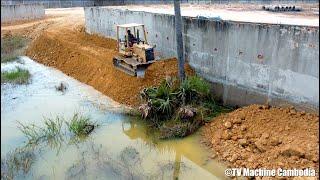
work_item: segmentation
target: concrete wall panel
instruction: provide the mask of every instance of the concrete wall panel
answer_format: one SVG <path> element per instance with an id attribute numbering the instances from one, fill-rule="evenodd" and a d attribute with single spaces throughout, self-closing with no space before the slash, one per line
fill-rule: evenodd
<path id="1" fill-rule="evenodd" d="M 117 5 L 140 4 L 173 4 L 173 0 L 1 0 L 1 5 L 27 4 L 28 3 L 42 3 L 45 7 L 46 8 L 62 8 L 75 7 L 98 6 L 110 6 Z M 216 4 L 239 3 L 248 3 L 252 4 L 253 3 L 257 4 L 284 3 L 316 3 L 320 1 L 318 0 L 293 0 L 295 1 L 289 0 L 179 0 L 182 2 L 180 3 L 199 4 Z"/>
<path id="2" fill-rule="evenodd" d="M 184 31 L 184 46 L 186 58 L 197 73 L 219 87 L 221 98 L 226 104 L 239 105 L 244 105 L 258 102 L 263 103 L 282 100 L 297 104 L 305 104 L 317 110 L 319 105 L 319 27 L 312 27 L 288 25 L 266 24 L 250 23 L 226 21 L 217 21 L 210 19 L 203 19 L 187 17 L 183 17 Z M 169 57 L 176 56 L 176 51 L 174 25 L 174 16 L 165 14 L 160 14 L 145 12 L 123 10 L 99 7 L 87 7 L 85 10 L 86 32 L 93 34 L 99 34 L 108 37 L 115 38 L 115 24 L 132 23 L 132 22 L 145 24 L 148 32 L 148 39 L 151 44 L 156 44 L 156 50 L 159 57 Z"/>
<path id="3" fill-rule="evenodd" d="M 42 18 L 46 15 L 45 14 L 44 6 L 39 4 L 22 4 L 18 5 L 1 5 L 1 23 L 6 22 L 10 22 L 20 20 L 28 20 Z"/>

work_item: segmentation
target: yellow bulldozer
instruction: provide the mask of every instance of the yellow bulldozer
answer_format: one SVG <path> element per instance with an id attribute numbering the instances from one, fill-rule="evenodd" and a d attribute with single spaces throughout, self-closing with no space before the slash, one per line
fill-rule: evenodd
<path id="1" fill-rule="evenodd" d="M 116 68 L 132 76 L 136 76 L 142 78 L 144 77 L 146 68 L 151 64 L 156 61 L 155 58 L 154 51 L 155 45 L 153 46 L 149 45 L 147 39 L 147 35 L 144 24 L 131 23 L 127 24 L 117 25 L 116 28 L 117 48 L 118 54 L 113 57 L 113 63 Z M 140 37 L 140 32 L 144 33 L 141 39 Z"/>

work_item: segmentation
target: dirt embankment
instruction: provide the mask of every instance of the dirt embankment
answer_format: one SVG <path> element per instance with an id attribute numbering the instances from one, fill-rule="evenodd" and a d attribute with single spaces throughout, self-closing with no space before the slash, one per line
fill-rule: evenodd
<path id="1" fill-rule="evenodd" d="M 60 31 L 48 31 L 39 36 L 28 48 L 26 54 L 33 59 L 48 66 L 54 67 L 62 71 L 66 74 L 73 77 L 78 80 L 92 86 L 96 89 L 118 102 L 131 106 L 137 106 L 139 103 L 139 92 L 145 87 L 158 84 L 167 76 L 173 76 L 177 75 L 177 63 L 176 59 L 169 59 L 164 61 L 160 61 L 149 66 L 146 72 L 145 78 L 139 79 L 128 75 L 114 68 L 112 61 L 113 56 L 117 54 L 115 50 L 116 46 L 116 41 L 111 39 L 101 37 L 94 35 L 90 35 L 84 32 L 84 28 L 80 26 L 74 29 L 60 29 Z M 193 72 L 188 65 L 186 69 L 189 74 Z"/>
<path id="2" fill-rule="evenodd" d="M 241 108 L 227 114 L 219 116 L 205 126 L 203 133 L 204 143 L 212 148 L 213 153 L 218 155 L 219 158 L 231 163 L 233 167 L 262 168 L 274 169 L 281 168 L 285 169 L 294 168 L 312 168 L 318 171 L 319 163 L 319 116 L 303 112 L 298 112 L 292 108 L 280 108 L 257 105 L 252 105 L 247 107 Z"/>

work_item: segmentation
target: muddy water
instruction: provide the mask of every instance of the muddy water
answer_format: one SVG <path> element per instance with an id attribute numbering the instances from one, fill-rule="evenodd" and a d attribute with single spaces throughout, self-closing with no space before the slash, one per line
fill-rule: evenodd
<path id="1" fill-rule="evenodd" d="M 21 85 L 1 84 L 1 158 L 6 157 L 17 148 L 25 146 L 27 139 L 19 130 L 17 121 L 24 124 L 35 123 L 39 125 L 43 124 L 43 117 L 52 117 L 61 116 L 68 120 L 76 111 L 86 115 L 101 125 L 88 137 L 80 140 L 66 139 L 54 143 L 38 144 L 34 151 L 34 155 L 30 168 L 26 173 L 22 172 L 14 174 L 16 179 L 173 179 L 177 177 L 181 179 L 224 179 L 224 166 L 215 161 L 210 159 L 206 149 L 199 144 L 199 134 L 195 134 L 184 139 L 163 141 L 155 140 L 147 131 L 145 124 L 140 120 L 120 113 L 126 108 L 106 97 L 94 89 L 71 78 L 59 71 L 39 64 L 23 56 L 20 63 L 2 64 L 1 70 L 8 70 L 20 66 L 28 69 L 32 75 L 31 83 L 27 85 Z M 55 88 L 60 82 L 64 82 L 68 85 L 65 93 L 59 92 Z"/>

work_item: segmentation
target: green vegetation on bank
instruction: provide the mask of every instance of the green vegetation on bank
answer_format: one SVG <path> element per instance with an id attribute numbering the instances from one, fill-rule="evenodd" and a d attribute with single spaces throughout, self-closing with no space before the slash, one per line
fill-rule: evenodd
<path id="1" fill-rule="evenodd" d="M 141 97 L 144 102 L 139 108 L 143 118 L 144 118 L 158 131 L 160 139 L 161 138 L 183 137 L 193 133 L 205 122 L 209 121 L 214 117 L 224 112 L 229 112 L 231 109 L 218 105 L 213 99 L 210 93 L 210 85 L 204 80 L 198 76 L 190 76 L 180 83 L 174 78 L 168 78 L 161 83 L 158 87 L 152 87 L 146 88 L 140 92 Z"/>
<path id="2" fill-rule="evenodd" d="M 18 56 L 24 55 L 23 54 L 23 52 L 27 44 L 27 40 L 25 37 L 18 35 L 6 35 L 8 36 L 1 37 L 1 63 L 10 62 L 16 60 Z"/>
<path id="3" fill-rule="evenodd" d="M 29 82 L 31 75 L 28 70 L 17 67 L 16 69 L 11 71 L 7 71 L 1 72 L 1 83 L 8 83 L 21 84 L 25 84 L 29 83 Z"/>

